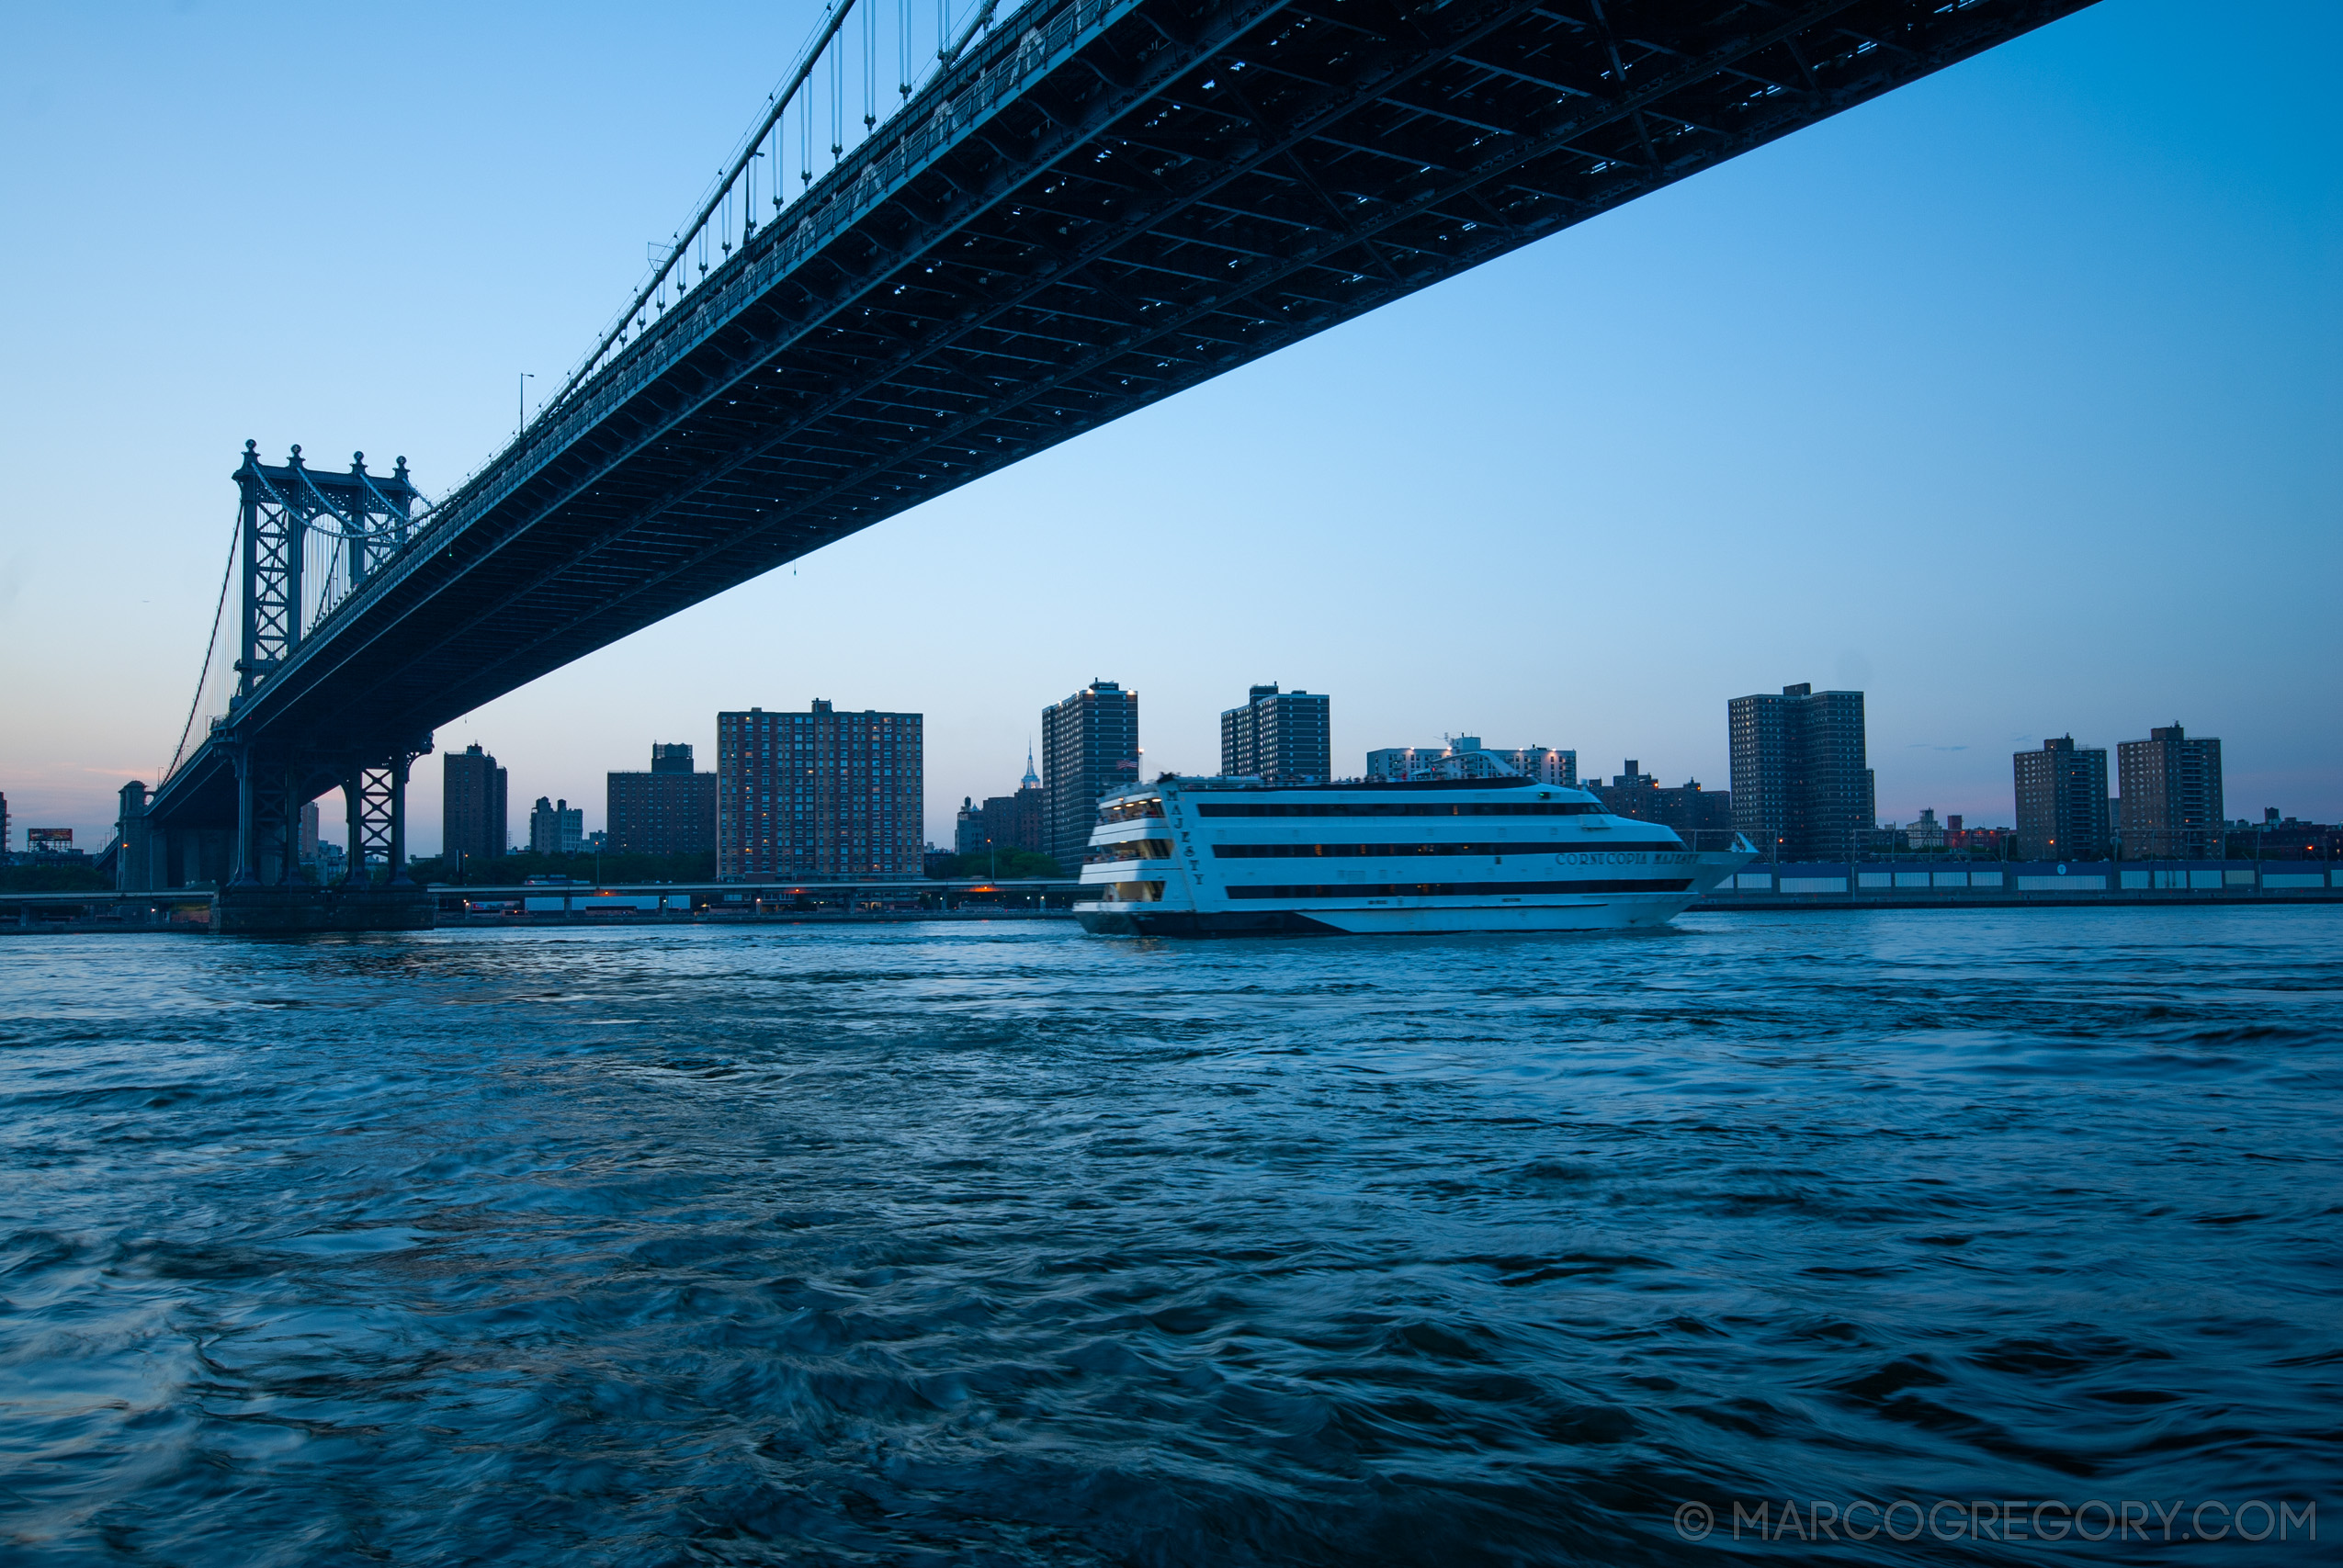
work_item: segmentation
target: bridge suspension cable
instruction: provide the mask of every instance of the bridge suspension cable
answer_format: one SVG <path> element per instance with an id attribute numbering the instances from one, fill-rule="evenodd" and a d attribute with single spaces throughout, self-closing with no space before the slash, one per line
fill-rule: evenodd
<path id="1" fill-rule="evenodd" d="M 157 784 L 171 775 L 187 755 L 196 720 L 205 706 L 204 698 L 214 668 L 219 662 L 225 606 L 235 574 L 236 560 L 241 539 L 241 508 L 236 522 L 232 527 L 230 544 L 215 609 L 215 616 L 208 640 L 205 659 L 181 735 L 167 765 L 158 772 Z"/>
<path id="2" fill-rule="evenodd" d="M 849 152 L 846 120 L 851 66 L 859 64 L 862 92 L 860 142 L 911 103 L 918 89 L 951 68 L 974 39 L 1025 0 L 982 0 L 955 31 L 949 0 L 937 0 L 934 62 L 922 73 L 915 70 L 914 6 L 907 0 L 894 6 L 900 73 L 898 103 L 881 107 L 877 85 L 884 41 L 885 0 L 832 0 L 793 67 L 688 222 L 677 231 L 663 255 L 653 258 L 650 276 L 556 392 L 526 424 L 531 429 L 557 412 L 634 336 L 641 333 L 746 243 L 759 226 L 753 166 L 759 158 L 767 160 L 769 201 L 775 216 L 792 202 L 783 174 L 787 112 L 798 107 L 799 197 L 814 184 L 818 96 L 828 97 L 829 152 L 833 168 Z M 845 23 L 859 9 L 864 26 L 849 30 Z"/>

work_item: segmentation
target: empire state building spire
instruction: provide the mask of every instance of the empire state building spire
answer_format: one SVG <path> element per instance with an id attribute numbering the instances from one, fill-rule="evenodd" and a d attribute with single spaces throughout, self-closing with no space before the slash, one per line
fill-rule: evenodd
<path id="1" fill-rule="evenodd" d="M 1021 782 L 1021 787 L 1029 788 L 1037 788 L 1040 782 L 1035 769 L 1032 744 L 1029 738 L 1027 767 Z"/>

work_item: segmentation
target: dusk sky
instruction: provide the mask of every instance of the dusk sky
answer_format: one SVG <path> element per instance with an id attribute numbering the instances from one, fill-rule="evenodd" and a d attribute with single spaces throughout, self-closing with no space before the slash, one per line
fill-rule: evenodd
<path id="1" fill-rule="evenodd" d="M 1458 734 L 1577 749 L 1584 773 L 1609 776 L 1631 755 L 1664 782 L 1726 786 L 1726 701 L 1794 682 L 1865 690 L 1880 816 L 2012 819 L 2010 752 L 2062 732 L 2106 747 L 2173 721 L 2224 741 L 2227 814 L 2342 818 L 2343 159 L 2330 63 L 2343 50 L 2343 8 L 2312 0 L 2206 8 L 2172 0 L 2109 0 L 2068 20 L 1029 460 L 669 620 L 440 728 L 441 750 L 480 740 L 508 767 L 515 836 L 536 795 L 564 796 L 601 827 L 606 770 L 646 767 L 652 741 L 692 741 L 711 767 L 718 709 L 832 702 L 927 715 L 926 836 L 946 843 L 959 798 L 1013 788 L 1043 706 L 1098 676 L 1138 690 L 1148 772 L 1217 768 L 1217 714 L 1260 681 L 1331 693 L 1337 772 L 1361 772 L 1366 750 Z M 0 274 L 14 302 L 0 396 L 0 780 L 16 822 L 103 840 L 119 783 L 157 777 L 187 714 L 232 534 L 242 444 L 341 468 L 354 448 L 444 494 L 511 435 L 519 374 L 557 388 L 792 62 L 820 6 L 785 5 L 15 5 L 0 9 Z M 411 845 L 436 850 L 440 767 L 419 762 Z"/>

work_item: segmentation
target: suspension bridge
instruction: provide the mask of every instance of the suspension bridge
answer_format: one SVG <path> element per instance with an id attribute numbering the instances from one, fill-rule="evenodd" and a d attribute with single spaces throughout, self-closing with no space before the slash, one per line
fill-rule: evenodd
<path id="1" fill-rule="evenodd" d="M 956 19 L 946 0 L 835 0 L 791 73 L 626 306 L 513 443 L 433 505 L 398 461 L 390 473 L 243 456 L 237 545 L 205 674 L 173 761 L 155 791 L 125 787 L 119 865 L 125 887 L 287 886 L 300 806 L 338 787 L 346 801 L 354 882 L 402 883 L 405 776 L 438 726 L 657 620 L 1073 435 L 2080 10 L 2087 0 L 988 0 Z"/>

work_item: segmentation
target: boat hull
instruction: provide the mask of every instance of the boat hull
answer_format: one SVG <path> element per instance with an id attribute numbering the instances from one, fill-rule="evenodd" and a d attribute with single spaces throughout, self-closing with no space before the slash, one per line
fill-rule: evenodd
<path id="1" fill-rule="evenodd" d="M 1085 931 L 1097 935 L 1177 938 L 1317 935 L 1433 935 L 1486 932 L 1561 932 L 1648 929 L 1663 925 L 1696 898 L 1692 893 L 1563 901 L 1404 908 L 1319 906 L 1274 909 L 1197 910 L 1155 903 L 1105 903 L 1076 905 L 1073 912 Z"/>

